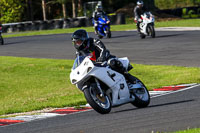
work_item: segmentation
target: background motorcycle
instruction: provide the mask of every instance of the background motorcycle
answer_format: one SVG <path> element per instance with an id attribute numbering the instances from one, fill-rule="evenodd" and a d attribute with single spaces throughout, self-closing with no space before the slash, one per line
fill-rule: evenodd
<path id="1" fill-rule="evenodd" d="M 150 37 L 155 38 L 155 34 L 154 23 L 155 20 L 153 14 L 152 16 L 151 12 L 146 12 L 142 15 L 141 16 L 142 21 L 139 26 L 140 28 L 140 36 L 142 39 L 146 37 L 147 36 L 152 36 Z"/>
<path id="2" fill-rule="evenodd" d="M 2 30 L 2 25 L 0 23 L 0 45 L 4 45 L 4 41 L 2 35 L 1 36 Z"/>
<path id="3" fill-rule="evenodd" d="M 128 82 L 125 77 L 121 74 L 109 68 L 105 61 L 103 64 L 94 63 L 88 56 L 77 56 L 77 58 L 75 59 L 73 67 L 70 74 L 70 79 L 72 84 L 73 84 L 83 92 L 85 97 L 87 101 L 93 109 L 99 113 L 104 114 L 108 113 L 110 112 L 112 107 L 115 107 L 123 104 L 130 103 L 139 108 L 143 108 L 148 106 L 150 102 L 150 98 L 149 93 L 147 89 L 143 83 L 137 78 L 129 74 L 126 74 L 129 78 Z M 128 58 L 124 57 L 126 58 L 119 58 L 125 68 L 128 70 L 129 62 Z"/>
<path id="4" fill-rule="evenodd" d="M 102 15 L 102 16 L 98 18 L 98 19 L 97 34 L 100 39 L 104 37 L 105 35 L 107 38 L 111 38 L 110 24 L 110 20 L 109 19 L 106 15 Z M 94 21 L 93 19 L 93 23 L 94 25 Z"/>

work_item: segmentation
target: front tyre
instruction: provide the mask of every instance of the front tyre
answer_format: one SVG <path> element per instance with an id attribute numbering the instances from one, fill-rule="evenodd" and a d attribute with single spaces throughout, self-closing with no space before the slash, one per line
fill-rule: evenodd
<path id="1" fill-rule="evenodd" d="M 99 36 L 98 34 L 98 38 L 101 39 L 104 37 L 100 35 Z"/>
<path id="2" fill-rule="evenodd" d="M 152 24 L 148 26 L 148 30 L 151 37 L 154 38 L 155 38 L 155 30 L 153 25 Z"/>
<path id="3" fill-rule="evenodd" d="M 140 33 L 140 38 L 143 39 L 147 36 L 142 33 Z"/>
<path id="4" fill-rule="evenodd" d="M 109 28 L 107 26 L 106 31 L 106 36 L 107 38 L 111 38 L 111 32 Z"/>
<path id="5" fill-rule="evenodd" d="M 111 103 L 109 98 L 105 93 L 103 97 L 102 97 L 98 94 L 96 92 L 94 87 L 91 86 L 84 89 L 84 94 L 87 101 L 94 110 L 101 114 L 106 114 L 110 112 L 111 110 Z"/>
<path id="6" fill-rule="evenodd" d="M 142 81 L 137 78 L 133 76 L 132 75 L 132 79 L 135 80 L 135 83 L 140 85 L 142 87 L 140 88 L 134 89 L 134 93 L 133 94 L 135 97 L 135 101 L 131 103 L 133 104 L 133 105 L 139 108 L 143 108 L 148 106 L 150 102 L 150 96 L 148 91 L 146 87 L 142 82 Z"/>

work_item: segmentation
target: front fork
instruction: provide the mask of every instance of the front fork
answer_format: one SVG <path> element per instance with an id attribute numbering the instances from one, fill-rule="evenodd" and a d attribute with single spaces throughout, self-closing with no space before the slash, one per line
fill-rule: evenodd
<path id="1" fill-rule="evenodd" d="M 109 29 L 109 25 L 105 25 L 103 28 L 105 34 L 107 34 L 109 31 L 106 30 Z"/>
<path id="2" fill-rule="evenodd" d="M 101 88 L 99 81 L 95 78 L 95 81 L 97 85 L 97 88 L 96 88 L 100 95 L 100 97 L 104 97 L 104 94 Z"/>

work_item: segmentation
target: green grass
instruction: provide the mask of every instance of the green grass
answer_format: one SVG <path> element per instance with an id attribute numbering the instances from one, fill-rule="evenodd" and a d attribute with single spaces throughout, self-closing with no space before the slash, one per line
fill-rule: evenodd
<path id="1" fill-rule="evenodd" d="M 181 131 L 171 132 L 174 133 L 200 133 L 200 128 L 195 128 L 193 129 L 189 129 Z"/>
<path id="2" fill-rule="evenodd" d="M 40 59 L 31 58 L 11 57 L 0 56 L 0 95 L 0 115 L 13 113 L 20 112 L 25 112 L 35 110 L 39 110 L 44 108 L 53 107 L 61 107 L 82 105 L 86 103 L 85 99 L 81 91 L 76 88 L 75 86 L 70 83 L 69 76 L 73 62 L 72 60 Z M 185 83 L 200 83 L 200 68 L 188 67 L 166 66 L 147 65 L 133 64 L 134 68 L 131 73 L 142 80 L 148 88 L 149 90 L 163 86 L 171 85 L 175 85 Z"/>
<path id="3" fill-rule="evenodd" d="M 156 23 L 155 24 L 156 27 L 200 27 L 200 19 L 183 19 L 179 20 L 167 21 L 163 21 Z"/>
<path id="4" fill-rule="evenodd" d="M 94 32 L 94 31 L 93 27 L 80 27 L 76 28 L 60 29 L 48 30 L 36 31 L 22 32 L 7 34 L 3 34 L 3 37 L 12 37 L 25 36 L 42 35 L 55 34 L 72 33 L 77 30 L 80 29 L 84 29 L 89 32 Z M 200 27 L 200 19 L 183 19 L 179 20 L 167 21 L 155 22 L 155 26 L 156 28 L 161 27 Z M 134 22 L 133 24 L 133 19 L 131 18 L 129 19 L 127 19 L 127 24 L 123 25 L 111 25 L 111 31 L 118 31 L 131 30 L 136 29 L 136 26 Z"/>

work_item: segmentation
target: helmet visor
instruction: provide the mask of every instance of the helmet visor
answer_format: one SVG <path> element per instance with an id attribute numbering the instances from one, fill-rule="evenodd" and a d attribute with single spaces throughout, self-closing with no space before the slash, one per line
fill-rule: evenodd
<path id="1" fill-rule="evenodd" d="M 81 40 L 76 40 L 74 43 L 79 46 L 81 45 L 83 41 Z"/>
<path id="2" fill-rule="evenodd" d="M 77 39 L 73 39 L 73 41 L 72 41 L 74 45 L 75 45 L 79 47 L 82 45 L 83 41 L 84 40 Z"/>

